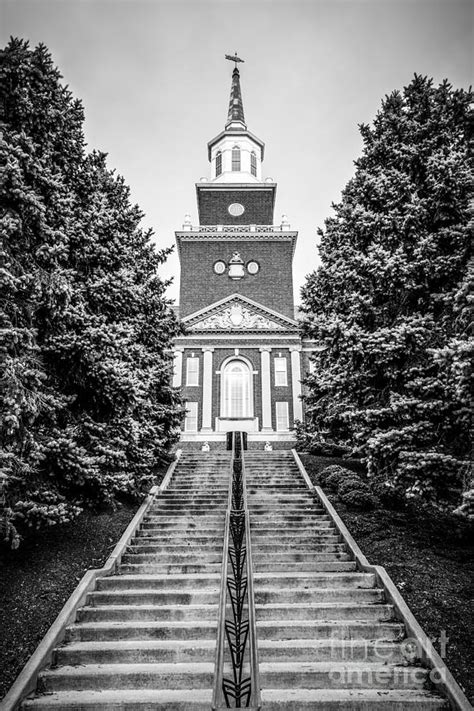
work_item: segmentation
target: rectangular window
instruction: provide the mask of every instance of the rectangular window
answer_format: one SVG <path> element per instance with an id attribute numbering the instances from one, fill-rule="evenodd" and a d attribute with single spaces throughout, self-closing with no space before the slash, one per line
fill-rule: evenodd
<path id="1" fill-rule="evenodd" d="M 289 429 L 289 419 L 288 402 L 276 402 L 276 421 L 277 431 L 285 431 Z"/>
<path id="2" fill-rule="evenodd" d="M 251 174 L 256 177 L 257 175 L 257 163 L 256 156 L 254 152 L 252 152 L 251 155 Z"/>
<path id="3" fill-rule="evenodd" d="M 185 405 L 186 409 L 186 414 L 185 418 L 184 427 L 185 431 L 190 432 L 197 432 L 198 428 L 198 402 L 186 401 Z"/>
<path id="4" fill-rule="evenodd" d="M 287 362 L 286 358 L 278 357 L 274 359 L 275 375 L 275 386 L 287 386 Z"/>
<path id="5" fill-rule="evenodd" d="M 240 149 L 238 148 L 233 148 L 232 151 L 232 171 L 240 171 L 241 169 L 241 156 Z"/>
<path id="6" fill-rule="evenodd" d="M 216 177 L 220 176 L 222 172 L 222 153 L 218 152 L 216 156 Z"/>
<path id="7" fill-rule="evenodd" d="M 195 357 L 188 357 L 186 361 L 186 386 L 197 386 L 199 383 L 199 358 Z"/>

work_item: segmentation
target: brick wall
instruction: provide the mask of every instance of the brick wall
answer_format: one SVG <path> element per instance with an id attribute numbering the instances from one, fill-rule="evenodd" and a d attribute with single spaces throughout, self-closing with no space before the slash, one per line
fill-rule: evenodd
<path id="1" fill-rule="evenodd" d="M 199 221 L 201 225 L 247 224 L 272 225 L 274 218 L 274 187 L 254 189 L 227 189 L 223 190 L 198 187 L 198 199 Z M 229 215 L 228 208 L 232 203 L 240 203 L 245 209 L 244 213 L 240 216 Z"/>
<path id="2" fill-rule="evenodd" d="M 234 293 L 239 293 L 290 318 L 294 318 L 293 286 L 292 269 L 293 249 L 290 241 L 279 241 L 276 236 L 272 241 L 235 241 L 230 242 L 208 241 L 182 241 L 181 249 L 180 300 L 179 308 L 181 319 Z M 245 263 L 252 260 L 258 261 L 261 270 L 255 275 L 246 274 L 241 280 L 231 280 L 226 273 L 218 275 L 213 272 L 213 265 L 218 259 L 228 263 L 234 252 L 238 252 Z"/>

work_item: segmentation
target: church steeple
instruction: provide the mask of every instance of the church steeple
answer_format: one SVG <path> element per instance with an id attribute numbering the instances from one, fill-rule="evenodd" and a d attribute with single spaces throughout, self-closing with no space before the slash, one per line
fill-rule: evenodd
<path id="1" fill-rule="evenodd" d="M 244 112 L 240 84 L 240 75 L 237 66 L 233 70 L 229 105 L 227 122 L 225 126 L 226 130 L 230 128 L 238 128 L 246 130 L 246 126 L 244 116 Z"/>
<path id="2" fill-rule="evenodd" d="M 211 166 L 211 182 L 216 183 L 228 183 L 253 184 L 262 182 L 262 171 L 261 166 L 264 156 L 264 142 L 248 131 L 245 121 L 239 71 L 237 67 L 237 62 L 244 62 L 239 57 L 226 55 L 226 59 L 236 62 L 233 71 L 227 120 L 224 130 L 208 143 L 208 155 Z"/>

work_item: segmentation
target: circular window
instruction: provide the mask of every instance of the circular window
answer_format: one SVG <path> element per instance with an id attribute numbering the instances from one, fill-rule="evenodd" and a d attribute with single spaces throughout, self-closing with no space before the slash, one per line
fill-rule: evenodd
<path id="1" fill-rule="evenodd" d="M 249 274 L 253 275 L 257 274 L 260 268 L 259 264 L 255 261 L 249 261 L 247 265 L 247 269 L 249 273 Z"/>
<path id="2" fill-rule="evenodd" d="M 226 266 L 225 262 L 221 261 L 216 261 L 213 267 L 215 273 L 219 275 L 223 274 L 226 270 Z"/>
<path id="3" fill-rule="evenodd" d="M 245 210 L 244 206 L 238 203 L 234 203 L 230 205 L 229 204 L 228 210 L 229 214 L 235 217 L 239 217 L 243 214 Z"/>

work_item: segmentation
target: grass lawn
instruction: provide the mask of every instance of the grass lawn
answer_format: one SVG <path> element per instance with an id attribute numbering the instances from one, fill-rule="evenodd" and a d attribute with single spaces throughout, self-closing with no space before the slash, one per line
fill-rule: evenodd
<path id="1" fill-rule="evenodd" d="M 448 667 L 472 703 L 474 699 L 474 614 L 474 553 L 466 534 L 456 519 L 412 507 L 402 510 L 392 510 L 381 507 L 369 512 L 360 512 L 348 508 L 328 491 L 325 491 L 346 525 L 370 563 L 384 566 L 426 633 L 433 639 L 438 639 L 444 629 L 448 638 L 446 661 Z M 319 484 L 318 473 L 329 464 L 348 466 L 343 460 L 327 459 L 306 454 L 299 454 L 314 484 Z M 439 645 L 434 642 L 439 653 Z"/>

